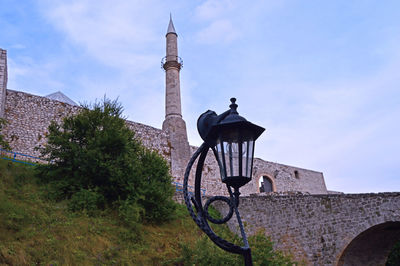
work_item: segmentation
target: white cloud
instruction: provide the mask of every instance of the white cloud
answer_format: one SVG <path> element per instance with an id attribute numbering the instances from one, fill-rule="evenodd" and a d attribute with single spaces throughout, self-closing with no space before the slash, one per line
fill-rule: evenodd
<path id="1" fill-rule="evenodd" d="M 240 29 L 235 26 L 236 22 L 235 21 L 236 16 L 238 15 L 234 13 L 238 11 L 236 7 L 238 5 L 234 1 L 228 0 L 209 0 L 196 7 L 195 12 L 195 18 L 200 22 L 206 22 L 206 26 L 202 27 L 196 34 L 195 37 L 198 42 L 204 44 L 226 44 L 231 42 L 236 39 L 240 36 Z"/>
<path id="2" fill-rule="evenodd" d="M 219 18 L 234 6 L 233 1 L 229 0 L 208 0 L 196 8 L 195 13 L 196 18 L 200 20 L 210 20 L 217 19 Z"/>
<path id="3" fill-rule="evenodd" d="M 166 3 L 155 0 L 146 1 L 102 0 L 84 0 L 58 1 L 42 0 L 40 5 L 43 15 L 54 28 L 60 32 L 65 43 L 59 44 L 68 47 L 73 47 L 73 51 L 78 53 L 75 60 L 72 53 L 60 55 L 67 62 L 74 61 L 83 62 L 87 59 L 87 64 L 84 69 L 74 74 L 74 87 L 68 89 L 75 90 L 76 102 L 85 101 L 92 102 L 96 99 L 100 99 L 105 95 L 110 98 L 114 99 L 118 97 L 125 109 L 124 113 L 129 115 L 129 119 L 158 127 L 160 127 L 163 116 L 163 75 L 159 65 L 164 49 L 164 31 L 167 27 L 169 10 L 165 8 Z M 80 67 L 75 63 L 74 67 Z M 149 110 L 148 106 L 153 106 Z"/>
<path id="4" fill-rule="evenodd" d="M 88 53 L 104 64 L 122 69 L 129 67 L 131 71 L 138 71 L 154 67 L 154 45 L 159 40 L 159 35 L 155 33 L 154 26 L 155 22 L 159 20 L 162 5 L 149 1 L 144 2 L 140 1 L 102 1 L 80 0 L 67 2 L 61 1 L 46 1 L 42 2 L 45 15 L 52 24 L 58 29 L 65 34 L 65 38 L 72 43 L 77 44 L 85 48 Z M 151 9 L 153 12 L 146 12 Z"/>
<path id="5" fill-rule="evenodd" d="M 213 22 L 208 26 L 197 33 L 196 38 L 198 42 L 206 44 L 217 44 L 224 43 L 224 44 L 232 42 L 240 36 L 238 29 L 233 26 L 232 22 L 228 20 L 223 19 L 219 20 Z"/>

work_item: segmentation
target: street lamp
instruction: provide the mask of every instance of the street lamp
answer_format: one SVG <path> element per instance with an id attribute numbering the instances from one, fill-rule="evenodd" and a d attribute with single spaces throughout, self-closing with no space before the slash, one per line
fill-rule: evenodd
<path id="1" fill-rule="evenodd" d="M 254 153 L 255 140 L 262 134 L 265 129 L 249 122 L 238 114 L 236 100 L 235 98 L 231 98 L 230 109 L 218 116 L 214 111 L 208 110 L 199 117 L 197 124 L 199 133 L 204 142 L 193 155 L 189 162 L 185 172 L 184 181 L 184 195 L 185 203 L 191 216 L 196 223 L 209 237 L 217 246 L 229 252 L 243 255 L 245 261 L 245 265 L 252 265 L 251 252 L 239 213 L 238 209 L 240 192 L 239 188 L 251 181 Z M 220 169 L 221 181 L 226 184 L 229 195 L 229 198 L 224 196 L 214 196 L 208 199 L 203 207 L 201 196 L 201 180 L 203 165 L 209 149 L 212 149 Z M 208 221 L 217 224 L 227 223 L 232 217 L 235 212 L 240 229 L 244 245 L 243 247 L 238 246 L 223 239 L 216 235 L 208 224 Z M 218 200 L 226 202 L 229 207 L 229 212 L 223 219 L 216 219 L 210 216 L 208 212 L 208 208 L 211 203 Z M 191 168 L 199 156 L 195 176 L 195 190 L 193 195 L 188 193 L 188 180 Z"/>

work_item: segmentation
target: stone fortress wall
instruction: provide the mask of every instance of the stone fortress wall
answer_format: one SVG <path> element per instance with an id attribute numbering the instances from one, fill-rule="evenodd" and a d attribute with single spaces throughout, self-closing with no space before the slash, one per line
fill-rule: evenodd
<path id="1" fill-rule="evenodd" d="M 266 234 L 270 236 L 277 248 L 293 255 L 296 260 L 305 261 L 307 265 L 384 265 L 393 245 L 400 239 L 400 193 L 370 193 L 366 194 L 307 195 L 265 196 L 256 195 L 241 197 L 239 208 L 243 222 L 247 224 L 246 231 L 253 233 L 260 229 L 264 229 Z M 227 214 L 228 209 L 225 203 L 218 202 L 216 206 L 223 215 Z M 237 231 L 237 224 L 236 219 L 231 219 L 228 224 L 232 230 Z"/>
<path id="2" fill-rule="evenodd" d="M 47 129 L 51 121 L 54 121 L 60 123 L 65 116 L 75 114 L 79 111 L 79 107 L 51 100 L 47 98 L 33 95 L 27 93 L 10 90 L 7 90 L 4 112 L 4 117 L 8 123 L 2 133 L 14 151 L 37 157 L 41 156 L 38 151 L 34 148 L 42 145 L 46 142 L 47 134 Z"/>
<path id="3" fill-rule="evenodd" d="M 249 183 L 242 187 L 240 191 L 242 196 L 248 196 L 255 193 L 260 193 L 259 184 L 260 177 L 268 177 L 272 182 L 274 192 L 282 194 L 301 192 L 307 194 L 328 194 L 323 175 L 321 172 L 314 171 L 267 161 L 255 157 L 253 165 L 253 175 L 252 179 Z M 207 195 L 228 195 L 226 185 L 222 183 L 220 179 L 219 168 L 212 152 L 210 150 L 205 160 L 205 164 L 203 169 L 202 186 L 207 191 Z M 197 147 L 191 146 L 192 154 L 197 150 Z M 196 164 L 192 168 L 193 173 L 196 168 Z"/>
<path id="4" fill-rule="evenodd" d="M 7 72 L 7 55 L 6 50 L 2 50 L 0 47 L 0 117 L 1 119 L 4 115 L 5 96 L 6 92 L 7 84 L 7 77 L 8 79 Z"/>
<path id="5" fill-rule="evenodd" d="M 45 97 L 38 96 L 19 91 L 7 90 L 4 113 L 4 117 L 8 122 L 3 133 L 6 139 L 14 151 L 19 152 L 33 156 L 40 157 L 40 152 L 34 148 L 45 144 L 48 132 L 48 127 L 52 120 L 60 124 L 64 117 L 76 114 L 81 110 L 81 107 L 54 100 L 49 99 Z M 169 143 L 167 132 L 143 124 L 127 121 L 128 127 L 134 131 L 136 135 L 146 147 L 157 151 L 169 161 L 171 150 Z"/>
<path id="6" fill-rule="evenodd" d="M 62 122 L 63 117 L 75 114 L 80 111 L 81 107 L 56 100 L 19 91 L 7 90 L 7 55 L 5 50 L 0 49 L 0 113 L 8 122 L 2 132 L 14 151 L 33 156 L 40 157 L 39 151 L 35 148 L 45 144 L 49 126 L 51 121 Z M 318 172 L 266 161 L 255 158 L 254 163 L 253 180 L 241 189 L 242 195 L 248 195 L 259 192 L 259 179 L 265 177 L 272 182 L 273 192 L 298 192 L 314 194 L 328 194 L 324 181 L 323 174 Z M 183 173 L 190 155 L 198 148 L 191 145 L 189 155 L 183 150 L 185 145 L 180 144 L 187 142 L 186 126 L 174 127 L 176 123 L 162 129 L 158 129 L 153 127 L 127 120 L 128 127 L 132 129 L 146 147 L 158 151 L 168 162 L 176 182 L 183 183 Z M 227 191 L 225 185 L 221 183 L 219 169 L 211 150 L 207 157 L 203 171 L 202 187 L 206 190 L 206 195 L 226 195 Z M 172 83 L 166 74 L 166 99 L 171 98 L 170 91 L 174 89 L 179 82 L 179 77 Z M 193 185 L 195 165 L 190 176 L 189 184 Z M 176 39 L 177 35 L 173 32 L 168 34 L 169 38 Z M 178 115 L 177 119 L 184 124 L 182 117 Z M 180 105 L 180 101 L 173 101 L 174 105 Z M 168 110 L 166 110 L 166 121 L 169 119 Z M 170 67 L 165 67 L 167 75 Z M 166 64 L 172 64 L 168 60 Z M 169 106 L 168 100 L 165 106 Z"/>
<path id="7" fill-rule="evenodd" d="M 308 265 L 383 265 L 393 245 L 400 237 L 400 193 L 362 194 L 348 194 L 328 195 L 326 189 L 322 173 L 313 171 L 255 159 L 253 178 L 251 182 L 243 187 L 239 208 L 244 222 L 249 225 L 246 230 L 252 233 L 261 228 L 273 239 L 275 247 L 294 255 L 295 260 L 302 260 Z M 52 120 L 59 122 L 65 116 L 77 113 L 80 107 L 18 91 L 7 90 L 4 113 L 9 123 L 3 132 L 15 152 L 16 151 L 32 155 L 39 155 L 34 147 L 45 144 L 47 128 Z M 156 150 L 170 162 L 171 154 L 173 150 L 166 131 L 131 121 L 126 122 L 148 148 Z M 206 195 L 226 195 L 226 187 L 219 179 L 219 171 L 211 151 L 206 159 L 202 184 L 206 191 Z M 276 193 L 270 194 L 258 193 L 258 178 L 266 176 L 273 180 L 275 192 L 286 192 L 286 194 Z M 223 203 L 217 204 L 217 208 L 224 214 L 227 206 Z M 235 223 L 236 219 L 232 219 L 230 225 L 233 231 L 236 227 Z M 182 182 L 183 177 L 175 176 L 175 181 Z M 191 154 L 198 148 L 191 146 Z M 304 193 L 287 193 L 292 191 Z"/>
<path id="8" fill-rule="evenodd" d="M 4 112 L 4 118 L 9 122 L 4 129 L 3 133 L 14 151 L 38 157 L 41 155 L 35 148 L 45 144 L 49 126 L 51 121 L 62 122 L 63 117 L 75 114 L 81 109 L 81 107 L 19 91 L 10 90 L 6 90 L 6 97 Z M 273 182 L 275 192 L 299 191 L 305 193 L 320 194 L 327 193 L 322 173 L 265 161 L 257 158 L 254 161 L 254 177 L 250 183 L 243 187 L 242 191 L 242 195 L 248 195 L 259 192 L 258 181 L 261 176 L 268 176 Z M 171 157 L 172 149 L 168 132 L 149 126 L 131 121 L 127 121 L 128 128 L 131 128 L 146 147 L 157 151 L 171 164 Z M 206 190 L 208 195 L 226 195 L 227 191 L 225 185 L 220 182 L 218 166 L 211 151 L 207 157 L 204 169 L 202 186 Z M 183 183 L 183 176 L 174 176 L 177 182 Z M 191 146 L 191 154 L 198 148 Z M 294 172 L 299 172 L 296 179 Z M 194 182 L 192 177 L 190 183 Z M 191 169 L 194 171 L 195 167 Z"/>

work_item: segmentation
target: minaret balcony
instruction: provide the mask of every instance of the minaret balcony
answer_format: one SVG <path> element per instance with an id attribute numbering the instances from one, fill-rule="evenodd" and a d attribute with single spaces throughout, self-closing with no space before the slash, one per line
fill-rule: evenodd
<path id="1" fill-rule="evenodd" d="M 172 67 L 178 68 L 180 70 L 183 66 L 183 61 L 179 56 L 169 55 L 170 56 L 165 56 L 161 61 L 161 68 L 164 68 L 162 69 L 167 70 L 167 68 Z"/>

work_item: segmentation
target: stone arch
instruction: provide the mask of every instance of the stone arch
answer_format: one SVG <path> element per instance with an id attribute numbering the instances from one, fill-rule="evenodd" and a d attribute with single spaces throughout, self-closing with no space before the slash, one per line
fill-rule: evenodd
<path id="1" fill-rule="evenodd" d="M 257 187 L 257 192 L 260 193 L 260 188 L 259 183 L 260 185 L 260 180 L 262 180 L 264 178 L 268 179 L 268 181 L 270 181 L 272 189 L 272 192 L 276 192 L 276 187 L 274 178 L 270 177 L 272 176 L 268 174 L 261 174 L 257 179 L 257 183 L 256 181 Z"/>
<path id="2" fill-rule="evenodd" d="M 342 266 L 351 265 L 385 265 L 388 257 L 395 243 L 400 240 L 400 222 L 386 222 L 371 227 L 359 234 L 345 247 L 340 256 L 336 265 Z"/>

